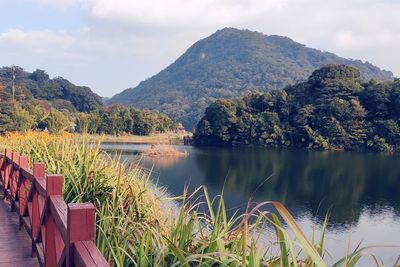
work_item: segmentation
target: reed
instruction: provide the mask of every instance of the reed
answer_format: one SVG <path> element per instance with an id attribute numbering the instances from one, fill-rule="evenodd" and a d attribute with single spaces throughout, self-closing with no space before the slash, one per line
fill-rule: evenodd
<path id="1" fill-rule="evenodd" d="M 30 157 L 31 162 L 42 162 L 46 164 L 48 173 L 61 173 L 64 177 L 64 196 L 67 202 L 91 201 L 97 208 L 97 228 L 96 243 L 108 261 L 114 266 L 290 266 L 299 266 L 322 267 L 327 266 L 325 260 L 324 237 L 327 224 L 325 219 L 318 242 L 313 242 L 314 238 L 308 238 L 302 231 L 286 208 L 278 202 L 263 202 L 241 213 L 237 212 L 232 216 L 228 216 L 223 194 L 212 199 L 204 186 L 189 194 L 186 190 L 181 197 L 172 198 L 150 181 L 151 172 L 141 167 L 139 158 L 132 163 L 122 162 L 120 157 L 107 154 L 100 149 L 101 140 L 95 143 L 89 142 L 89 137 L 69 135 L 53 136 L 43 133 L 29 133 L 25 135 L 12 134 L 7 138 L 0 138 L 0 148 L 10 147 Z M 355 266 L 367 252 L 367 248 L 358 248 L 355 252 L 350 252 L 337 262 L 334 267 L 344 266 L 349 267 Z M 375 260 L 376 265 L 380 266 L 379 258 Z"/>

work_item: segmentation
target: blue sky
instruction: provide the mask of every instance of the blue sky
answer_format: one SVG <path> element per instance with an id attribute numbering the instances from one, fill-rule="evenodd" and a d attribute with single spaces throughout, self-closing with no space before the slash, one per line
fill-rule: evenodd
<path id="1" fill-rule="evenodd" d="M 157 73 L 172 62 L 197 40 L 203 38 L 224 27 L 234 27 L 287 36 L 310 47 L 332 52 L 344 57 L 368 61 L 384 69 L 390 70 L 400 77 L 400 54 L 398 50 L 400 46 L 400 0 L 338 0 L 334 1 L 306 0 L 124 0 L 0 0 L 0 50 L 1 66 L 16 64 L 32 72 L 36 68 L 44 69 L 52 76 L 62 76 L 77 84 L 90 86 L 93 90 L 103 96 L 111 96 L 126 88 L 135 86 L 141 81 Z"/>
<path id="2" fill-rule="evenodd" d="M 84 26 L 84 13 L 80 6 L 76 4 L 62 8 L 51 8 L 48 6 L 38 4 L 32 1 L 24 0 L 26 1 L 0 0 L 0 16 L 1 18 L 0 31 L 3 32 L 13 28 L 22 29 L 28 31 L 42 30 L 45 29 L 57 31 L 59 30 L 70 31 Z"/>

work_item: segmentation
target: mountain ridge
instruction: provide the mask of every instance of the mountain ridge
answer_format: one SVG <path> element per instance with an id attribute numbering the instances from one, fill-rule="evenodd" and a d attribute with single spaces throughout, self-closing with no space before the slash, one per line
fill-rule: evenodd
<path id="1" fill-rule="evenodd" d="M 382 70 L 368 62 L 346 59 L 329 52 L 324 52 L 314 48 L 310 48 L 287 37 L 275 35 L 266 35 L 262 33 L 232 28 L 224 28 L 207 37 L 200 40 L 195 43 L 170 65 L 155 75 L 143 81 L 133 88 L 128 88 L 106 101 L 106 104 L 113 104 L 117 103 L 156 110 L 166 113 L 176 120 L 183 122 L 185 126 L 191 128 L 199 119 L 207 106 L 217 99 L 238 97 L 248 90 L 256 90 L 264 92 L 281 89 L 289 85 L 304 81 L 316 69 L 329 64 L 343 64 L 353 66 L 359 69 L 363 80 L 375 79 L 384 81 L 393 79 L 393 73 Z"/>

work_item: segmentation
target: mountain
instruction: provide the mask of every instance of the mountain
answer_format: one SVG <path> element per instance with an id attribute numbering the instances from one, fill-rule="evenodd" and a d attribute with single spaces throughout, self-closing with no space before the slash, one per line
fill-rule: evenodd
<path id="1" fill-rule="evenodd" d="M 13 76 L 15 76 L 15 99 L 21 101 L 34 99 L 41 100 L 45 100 L 52 106 L 57 109 L 63 109 L 71 111 L 89 112 L 97 109 L 102 106 L 102 98 L 93 92 L 92 92 L 90 88 L 83 86 L 78 86 L 61 77 L 50 79 L 49 75 L 43 70 L 37 70 L 31 73 L 26 71 L 20 67 L 16 66 L 12 67 L 4 67 L 0 68 L 0 90 L 4 98 L 12 96 L 12 88 Z"/>
<path id="2" fill-rule="evenodd" d="M 156 75 L 142 82 L 136 88 L 129 88 L 105 102 L 111 104 L 117 103 L 139 107 L 158 110 L 167 114 L 177 121 L 181 121 L 187 128 L 192 128 L 199 119 L 208 105 L 217 99 L 238 97 L 248 90 L 256 90 L 265 92 L 284 88 L 284 87 L 307 79 L 313 71 L 328 64 L 343 64 L 353 66 L 360 70 L 362 79 L 366 81 L 371 79 L 384 80 L 393 80 L 393 73 L 381 70 L 377 67 L 367 62 L 342 58 L 334 54 L 307 47 L 286 37 L 272 35 L 268 36 L 258 32 L 229 28 L 225 28 L 197 42 L 172 64 Z"/>

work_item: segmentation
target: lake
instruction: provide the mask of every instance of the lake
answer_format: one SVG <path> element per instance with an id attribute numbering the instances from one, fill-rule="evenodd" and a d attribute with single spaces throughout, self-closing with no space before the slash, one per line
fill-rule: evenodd
<path id="1" fill-rule="evenodd" d="M 206 185 L 213 196 L 221 193 L 223 186 L 227 207 L 234 209 L 245 207 L 249 199 L 253 195 L 253 201 L 260 202 L 267 200 L 281 201 L 290 211 L 307 235 L 311 237 L 314 228 L 319 238 L 319 231 L 327 212 L 331 213 L 326 238 L 326 248 L 335 260 L 346 253 L 348 243 L 351 251 L 361 242 L 361 246 L 378 245 L 400 245 L 400 156 L 381 153 L 331 152 L 322 152 L 298 150 L 270 150 L 259 148 L 198 148 L 187 146 L 175 146 L 180 150 L 186 150 L 190 155 L 180 158 L 145 158 L 142 163 L 148 168 L 154 167 L 153 180 L 166 187 L 168 192 L 174 195 L 182 194 L 184 186 L 188 185 L 191 190 L 201 185 Z M 133 158 L 140 151 L 149 147 L 149 145 L 118 144 L 105 143 L 102 149 L 121 152 L 124 159 Z M 382 259 L 387 266 L 392 266 L 400 254 L 400 248 L 375 248 L 370 251 Z M 364 266 L 373 266 L 372 261 L 367 261 Z M 326 256 L 327 261 L 331 263 L 330 257 Z"/>

